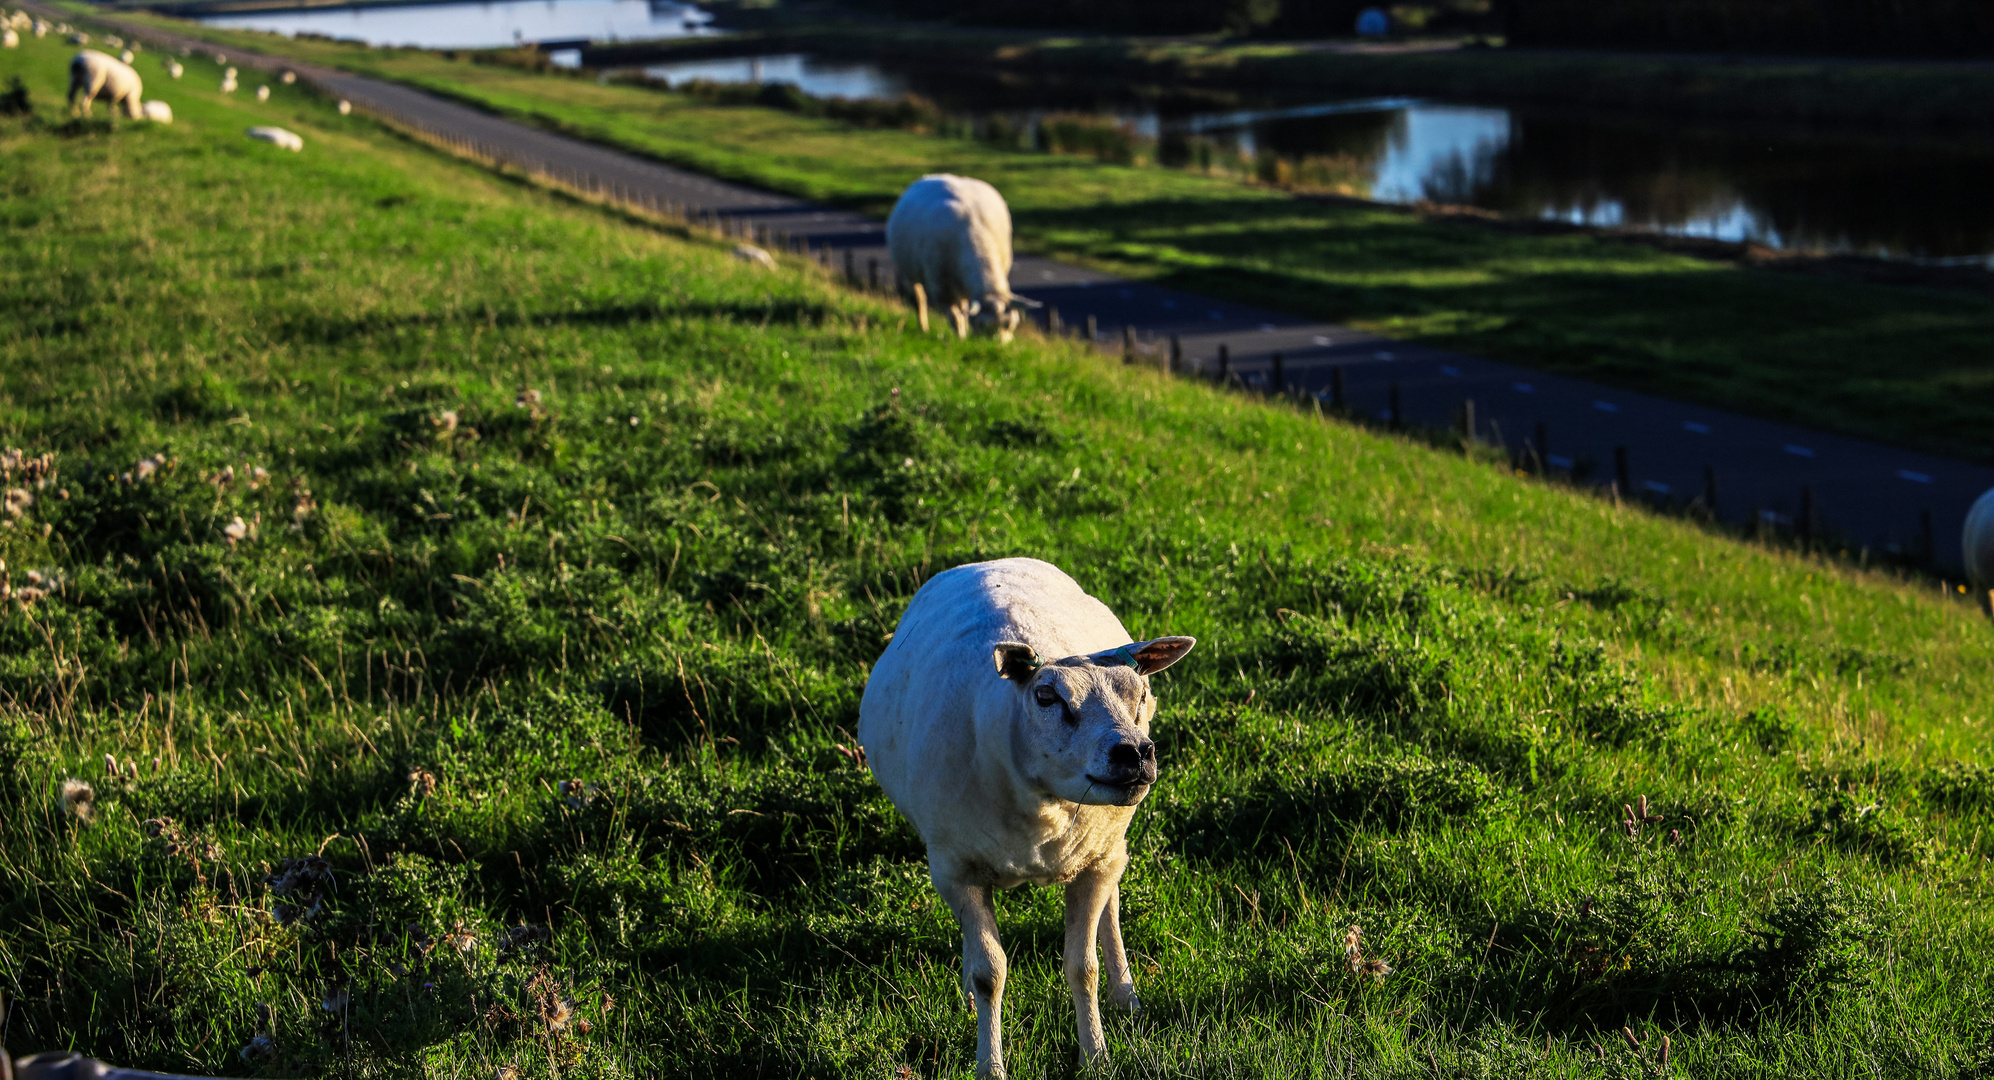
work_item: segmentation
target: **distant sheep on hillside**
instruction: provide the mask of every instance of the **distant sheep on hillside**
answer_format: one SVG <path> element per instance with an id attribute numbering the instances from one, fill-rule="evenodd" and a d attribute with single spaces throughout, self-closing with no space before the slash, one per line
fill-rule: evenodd
<path id="1" fill-rule="evenodd" d="M 911 183 L 895 205 L 887 224 L 887 243 L 900 278 L 911 289 L 918 285 L 925 301 L 947 310 L 959 337 L 967 337 L 971 322 L 994 325 L 999 341 L 1008 341 L 1021 319 L 1016 307 L 1031 304 L 1012 295 L 1009 279 L 1013 259 L 1011 218 L 1002 196 L 985 181 L 948 174 L 930 174 Z"/>
<path id="2" fill-rule="evenodd" d="M 0 32 L 0 48 L 18 48 L 20 41 L 18 33 L 11 27 Z"/>
<path id="3" fill-rule="evenodd" d="M 83 50 L 71 60 L 68 102 L 73 111 L 81 100 L 81 115 L 88 116 L 95 98 L 102 92 L 114 110 L 121 102 L 132 119 L 143 119 L 141 100 L 143 89 L 142 81 L 136 71 L 123 62 L 95 50 Z"/>
<path id="4" fill-rule="evenodd" d="M 157 123 L 170 124 L 174 121 L 173 112 L 169 104 L 158 100 L 150 100 L 143 103 L 143 111 L 146 119 Z"/>
<path id="5" fill-rule="evenodd" d="M 248 129 L 247 134 L 250 138 L 269 143 L 295 152 L 302 151 L 304 144 L 302 138 L 296 134 L 280 127 L 268 126 L 256 126 Z"/>
<path id="6" fill-rule="evenodd" d="M 267 85 L 259 85 L 256 91 L 256 99 L 260 102 L 267 102 L 270 97 L 270 91 Z"/>

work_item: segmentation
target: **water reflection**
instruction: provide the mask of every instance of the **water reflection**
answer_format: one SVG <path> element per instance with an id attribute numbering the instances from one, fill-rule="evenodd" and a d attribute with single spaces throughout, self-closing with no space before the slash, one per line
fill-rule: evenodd
<path id="1" fill-rule="evenodd" d="M 508 46 L 519 42 L 651 39 L 710 32 L 711 16 L 691 4 L 659 0 L 497 0 L 493 2 L 430 4 L 394 7 L 359 7 L 222 14 L 202 17 L 203 22 L 218 26 L 293 34 L 310 33 L 382 45 L 415 45 L 438 48 L 474 48 Z"/>
<path id="2" fill-rule="evenodd" d="M 1994 256 L 1994 206 L 1984 198 L 1986 176 L 1994 175 L 1994 146 L 1984 139 L 1678 122 L 1652 117 L 1566 113 L 1390 99 L 1300 103 L 1258 102 L 1255 109 L 1187 99 L 1139 99 L 1128 89 L 1086 83 L 885 69 L 873 64 L 831 63 L 792 55 L 760 58 L 759 76 L 748 59 L 649 68 L 662 79 L 789 82 L 820 96 L 890 99 L 917 93 L 956 113 L 1000 117 L 1027 129 L 1055 111 L 1090 111 L 1112 117 L 1138 137 L 1163 140 L 1157 152 L 1169 161 L 1187 161 L 1182 140 L 1192 136 L 1234 154 L 1297 163 L 1293 175 L 1347 177 L 1346 189 L 1384 201 L 1462 204 L 1524 217 L 1653 230 L 1812 251 L 1973 260 Z"/>

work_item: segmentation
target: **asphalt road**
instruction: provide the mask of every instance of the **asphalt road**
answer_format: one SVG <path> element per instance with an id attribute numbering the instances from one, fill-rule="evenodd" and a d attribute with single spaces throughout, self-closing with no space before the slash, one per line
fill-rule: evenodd
<path id="1" fill-rule="evenodd" d="M 1625 459 L 1624 496 L 1662 504 L 1713 503 L 1720 519 L 1788 531 L 1802 527 L 1878 551 L 1930 556 L 1943 571 L 1961 566 L 1961 526 L 1973 500 L 1994 486 L 1994 470 L 1356 332 L 1347 328 L 1184 293 L 1046 259 L 1025 256 L 1013 268 L 1013 290 L 1057 310 L 1065 326 L 1080 331 L 1092 317 L 1102 348 L 1120 350 L 1125 326 L 1155 355 L 1176 335 L 1185 368 L 1216 376 L 1224 348 L 1230 374 L 1252 387 L 1271 388 L 1278 353 L 1283 387 L 1329 399 L 1339 371 L 1347 408 L 1389 420 L 1395 393 L 1401 422 L 1422 426 L 1454 425 L 1466 400 L 1474 401 L 1475 436 L 1593 484 L 1619 483 Z M 294 70 L 329 93 L 398 122 L 469 143 L 510 164 L 647 205 L 664 204 L 730 219 L 740 227 L 782 230 L 865 279 L 876 269 L 883 287 L 892 287 L 882 221 L 713 178 L 511 121 L 401 85 L 229 49 L 232 61 L 243 68 Z M 156 46 L 213 51 L 216 46 L 99 17 Z"/>

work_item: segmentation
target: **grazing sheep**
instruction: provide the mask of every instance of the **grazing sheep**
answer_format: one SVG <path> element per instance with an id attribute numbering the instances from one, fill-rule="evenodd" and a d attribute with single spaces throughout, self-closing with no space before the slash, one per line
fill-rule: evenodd
<path id="1" fill-rule="evenodd" d="M 270 97 L 270 91 L 267 85 L 259 85 L 256 91 L 256 99 L 260 102 L 267 102 Z"/>
<path id="2" fill-rule="evenodd" d="M 297 152 L 302 150 L 304 145 L 302 138 L 296 134 L 280 127 L 268 126 L 258 126 L 247 129 L 247 134 L 250 138 L 271 143 L 277 146 Z"/>
<path id="3" fill-rule="evenodd" d="M 136 71 L 128 65 L 101 52 L 87 49 L 78 53 L 71 61 L 68 101 L 73 111 L 81 98 L 81 115 L 89 117 L 93 102 L 100 93 L 104 94 L 114 110 L 122 102 L 130 119 L 143 119 L 141 100 L 143 89 L 142 81 Z"/>
<path id="4" fill-rule="evenodd" d="M 889 249 L 902 282 L 921 285 L 925 300 L 947 309 L 959 338 L 967 337 L 972 320 L 995 325 L 999 341 L 1009 341 L 1021 318 L 1016 306 L 1037 306 L 1013 295 L 1008 282 L 1012 263 L 1012 231 L 1009 211 L 1001 195 L 985 181 L 945 174 L 931 174 L 918 179 L 904 191 L 891 213 L 886 229 Z"/>
<path id="5" fill-rule="evenodd" d="M 340 115 L 347 115 L 351 113 L 352 106 L 349 100 L 342 99 L 338 102 L 337 109 Z"/>
<path id="6" fill-rule="evenodd" d="M 176 61 L 169 60 L 167 64 L 167 71 L 172 79 L 180 79 L 184 73 L 184 69 L 182 65 Z"/>
<path id="7" fill-rule="evenodd" d="M 238 84 L 236 80 L 233 76 L 225 76 L 219 88 L 220 92 L 226 94 L 233 94 L 238 88 Z"/>
<path id="8" fill-rule="evenodd" d="M 173 112 L 169 104 L 158 100 L 148 100 L 143 103 L 143 111 L 146 119 L 158 123 L 169 124 L 173 123 Z"/>
<path id="9" fill-rule="evenodd" d="M 1092 1063 L 1105 1051 L 1097 994 L 1096 940 L 1105 949 L 1110 1001 L 1133 1010 L 1138 1004 L 1119 924 L 1119 881 L 1128 863 L 1126 828 L 1157 776 L 1155 748 L 1147 732 L 1157 704 L 1147 678 L 1183 657 L 1196 642 L 1187 636 L 1134 642 L 1113 613 L 1059 569 L 1037 559 L 1014 558 L 957 567 L 931 578 L 916 594 L 869 678 L 862 700 L 858 736 L 873 775 L 926 844 L 932 881 L 965 933 L 963 980 L 976 1011 L 978 1077 L 1002 1076 L 1001 1007 L 1007 967 L 995 919 L 994 890 L 1029 883 L 1065 885 L 1064 971 L 1075 1009 L 1082 1063 Z"/>
<path id="10" fill-rule="evenodd" d="M 226 65 L 228 61 L 226 55 L 219 52 L 213 53 L 214 62 L 218 65 Z"/>
<path id="11" fill-rule="evenodd" d="M 104 35 L 103 42 L 113 48 L 123 48 L 125 44 L 124 40 L 120 37 L 115 35 Z"/>
<path id="12" fill-rule="evenodd" d="M 34 36 L 38 38 L 44 37 L 50 32 L 51 26 L 44 20 L 37 20 L 34 22 L 33 27 Z"/>
<path id="13" fill-rule="evenodd" d="M 1994 588 L 1994 488 L 1977 497 L 1970 509 L 1965 522 L 1962 538 L 1964 565 L 1969 576 L 1978 587 L 1985 589 Z"/>
<path id="14" fill-rule="evenodd" d="M 129 65 L 133 63 L 136 58 L 135 53 L 129 49 L 125 49 L 121 53 L 119 58 L 121 62 Z"/>
<path id="15" fill-rule="evenodd" d="M 89 44 L 90 40 L 90 36 L 86 33 L 79 32 L 70 34 L 67 39 L 70 44 L 81 46 Z"/>
<path id="16" fill-rule="evenodd" d="M 772 270 L 777 268 L 777 264 L 769 252 L 757 246 L 743 243 L 735 246 L 732 250 L 733 256 L 741 261 Z"/>
<path id="17" fill-rule="evenodd" d="M 280 77 L 281 82 L 286 85 L 291 85 L 295 83 L 297 77 L 295 72 L 286 70 L 282 73 Z"/>
<path id="18" fill-rule="evenodd" d="M 18 33 L 12 27 L 0 32 L 0 48 L 18 48 L 20 41 Z"/>

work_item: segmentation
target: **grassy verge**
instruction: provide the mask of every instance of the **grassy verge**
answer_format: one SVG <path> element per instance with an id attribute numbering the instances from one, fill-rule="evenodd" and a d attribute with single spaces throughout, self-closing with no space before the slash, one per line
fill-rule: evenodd
<path id="1" fill-rule="evenodd" d="M 448 59 L 436 54 L 207 31 L 209 35 L 416 85 L 514 117 L 748 183 L 884 213 L 910 177 L 939 169 L 979 176 L 996 183 L 1011 202 L 1022 245 L 1196 292 L 1329 319 L 1552 371 L 1973 461 L 1994 461 L 1994 442 L 1983 419 L 1994 409 L 1994 386 L 1982 361 L 1994 344 L 1994 302 L 1974 293 L 1845 281 L 1720 263 L 1587 234 L 1540 235 L 1439 220 L 1376 205 L 1302 198 L 1229 178 L 1161 168 L 1132 168 L 900 131 L 875 131 L 769 109 L 708 104 L 680 95 Z"/>
<path id="2" fill-rule="evenodd" d="M 447 161 L 282 86 L 269 104 L 221 97 L 205 60 L 157 90 L 179 113 L 174 126 L 61 122 L 64 46 L 31 42 L 0 57 L 44 105 L 33 119 L 0 118 L 0 434 L 9 509 L 0 532 L 0 974 L 11 1050 L 69 1046 L 129 1064 L 236 1075 L 954 1076 L 974 1045 L 956 980 L 958 945 L 905 826 L 844 753 L 868 665 L 920 580 L 965 560 L 1027 552 L 1065 565 L 1141 632 L 1193 632 L 1201 648 L 1160 682 L 1164 783 L 1139 817 L 1124 919 L 1149 1013 L 1111 1020 L 1112 1075 L 1654 1075 L 1664 1051 L 1684 1076 L 1974 1076 L 1994 1062 L 1983 992 L 1994 976 L 1987 905 L 1994 781 L 1983 748 L 1994 641 L 1981 615 L 1909 582 L 1733 543 L 1436 451 L 1112 364 L 1062 343 L 970 344 L 908 332 L 904 312 L 844 293 L 802 266 L 762 273 L 713 246 Z M 1074 1047 L 1058 969 L 1058 893 L 1027 889 L 999 900 L 1009 951 L 1014 1076 L 1071 1076 Z M 302 155 L 244 140 L 245 125 L 276 120 L 305 136 Z"/>

